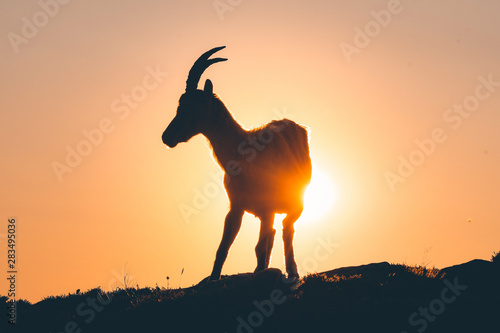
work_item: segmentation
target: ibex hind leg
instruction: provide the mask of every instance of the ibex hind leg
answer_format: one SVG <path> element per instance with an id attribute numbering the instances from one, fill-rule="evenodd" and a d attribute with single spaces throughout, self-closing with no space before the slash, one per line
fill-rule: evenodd
<path id="1" fill-rule="evenodd" d="M 287 214 L 283 221 L 283 237 L 285 257 L 286 270 L 289 278 L 298 278 L 299 276 L 296 263 L 294 257 L 293 243 L 294 231 L 294 224 L 300 216 L 302 212 L 302 208 L 292 213 Z"/>
<path id="2" fill-rule="evenodd" d="M 274 218 L 274 214 L 268 214 L 260 216 L 261 224 L 260 232 L 259 236 L 259 240 L 255 249 L 257 260 L 257 266 L 255 272 L 261 271 L 269 267 L 270 260 L 276 231 L 273 227 Z"/>
<path id="3" fill-rule="evenodd" d="M 228 254 L 228 252 L 238 233 L 240 229 L 243 215 L 244 211 L 243 210 L 231 208 L 225 219 L 224 228 L 223 234 L 221 242 L 217 251 L 216 257 L 211 275 L 209 280 L 218 280 L 220 277 L 222 268 Z"/>

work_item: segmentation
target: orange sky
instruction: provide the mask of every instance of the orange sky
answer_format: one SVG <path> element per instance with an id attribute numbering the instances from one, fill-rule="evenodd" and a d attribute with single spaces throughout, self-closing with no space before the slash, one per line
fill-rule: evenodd
<path id="1" fill-rule="evenodd" d="M 213 180 L 221 173 L 201 135 L 170 150 L 163 145 L 160 136 L 174 115 L 190 66 L 201 53 L 215 46 L 227 45 L 220 55 L 230 60 L 210 68 L 201 79 L 211 78 L 215 91 L 246 129 L 285 116 L 310 127 L 311 152 L 316 167 L 329 178 L 336 196 L 326 215 L 296 222 L 295 255 L 301 274 L 344 266 L 383 261 L 444 267 L 477 258 L 489 259 L 494 251 L 499 251 L 500 141 L 497 128 L 500 121 L 500 48 L 498 15 L 500 4 L 493 0 L 476 2 L 436 1 L 263 1 L 74 1 L 56 6 L 54 0 L 44 0 L 45 9 L 36 1 L 0 3 L 2 38 L 1 44 L 1 162 L 0 223 L 1 270 L 6 274 L 7 226 L 9 217 L 17 217 L 18 296 L 35 302 L 44 297 L 102 286 L 105 290 L 114 287 L 125 269 L 140 287 L 157 285 L 170 287 L 189 286 L 209 275 L 222 232 L 228 202 L 219 182 Z M 252 271 L 256 264 L 254 252 L 259 225 L 255 217 L 246 215 L 239 235 L 224 266 L 223 275 Z M 214 191 L 203 205 L 198 203 L 198 214 L 183 219 L 179 207 L 192 206 L 197 192 L 208 188 Z M 281 234 L 278 230 L 271 266 L 284 269 Z M 67 160 L 68 150 L 79 150 L 85 155 Z M 7 293 L 6 279 L 0 279 L 0 296 Z M 54 163 L 67 166 L 57 174 Z"/>

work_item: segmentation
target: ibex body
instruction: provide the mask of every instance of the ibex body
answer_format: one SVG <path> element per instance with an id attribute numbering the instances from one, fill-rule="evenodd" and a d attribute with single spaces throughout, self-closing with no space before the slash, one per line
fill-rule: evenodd
<path id="1" fill-rule="evenodd" d="M 293 249 L 294 223 L 302 213 L 304 192 L 311 179 L 311 160 L 309 154 L 308 138 L 306 129 L 292 121 L 285 119 L 272 122 L 260 128 L 247 131 L 234 119 L 223 103 L 213 92 L 211 80 L 206 80 L 204 90 L 197 90 L 198 82 L 204 70 L 213 63 L 228 60 L 222 58 L 208 59 L 211 55 L 225 47 L 219 47 L 206 52 L 195 62 L 188 76 L 186 91 L 180 98 L 176 115 L 163 134 L 162 139 L 166 145 L 173 148 L 180 142 L 186 142 L 193 136 L 201 133 L 209 140 L 217 161 L 225 173 L 224 185 L 230 201 L 230 210 L 226 217 L 222 239 L 217 252 L 211 279 L 218 279 L 229 250 L 240 229 L 243 215 L 245 211 L 253 214 L 261 220 L 259 240 L 255 250 L 257 258 L 257 271 L 268 268 L 275 235 L 273 226 L 275 213 L 287 213 L 283 223 L 283 235 L 286 269 L 289 276 L 298 277 L 297 267 L 294 258 Z"/>

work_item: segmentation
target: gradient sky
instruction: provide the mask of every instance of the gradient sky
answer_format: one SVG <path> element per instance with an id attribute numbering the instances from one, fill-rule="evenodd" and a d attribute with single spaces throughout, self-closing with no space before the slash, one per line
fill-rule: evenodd
<path id="1" fill-rule="evenodd" d="M 215 46 L 227 45 L 220 55 L 230 60 L 213 66 L 201 77 L 213 80 L 214 90 L 246 129 L 286 116 L 309 127 L 313 163 L 331 182 L 335 196 L 326 214 L 296 222 L 295 252 L 300 274 L 380 261 L 444 267 L 477 258 L 488 259 L 500 248 L 500 175 L 500 84 L 499 1 L 385 1 L 157 1 L 153 0 L 73 1 L 55 8 L 53 0 L 42 0 L 52 15 L 46 15 L 38 1 L 1 1 L 0 83 L 1 107 L 0 222 L 1 271 L 6 272 L 7 218 L 18 218 L 18 295 L 35 303 L 44 297 L 102 286 L 106 291 L 116 286 L 124 270 L 139 287 L 160 285 L 178 288 L 193 285 L 210 274 L 229 201 L 217 179 L 220 172 L 202 136 L 168 150 L 160 136 L 174 115 L 191 64 L 201 53 Z M 253 216 L 245 215 L 242 228 L 223 269 L 223 275 L 253 271 L 256 264 L 254 252 L 260 223 Z M 284 269 L 281 234 L 278 230 L 271 266 Z M 67 166 L 68 148 L 84 150 L 87 155 Z M 197 214 L 184 219 L 179 208 L 197 204 Z M 207 202 L 194 202 L 197 191 L 211 191 Z M 54 162 L 66 165 L 71 171 L 56 175 Z M 95 144 L 87 146 L 85 133 L 94 133 Z M 0 279 L 0 295 L 7 294 L 6 279 Z M 411 159 L 415 165 L 400 165 Z M 123 98 L 135 94 L 128 102 Z"/>

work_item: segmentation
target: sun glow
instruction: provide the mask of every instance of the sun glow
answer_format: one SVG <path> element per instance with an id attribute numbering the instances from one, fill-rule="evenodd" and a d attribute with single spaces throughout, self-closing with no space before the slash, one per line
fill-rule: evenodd
<path id="1" fill-rule="evenodd" d="M 310 185 L 307 188 L 304 197 L 304 210 L 301 216 L 301 220 L 308 221 L 314 221 L 319 219 L 332 209 L 336 202 L 337 198 L 337 194 L 333 185 L 328 175 L 320 170 L 313 163 L 312 177 Z"/>
<path id="2" fill-rule="evenodd" d="M 317 221 L 323 217 L 334 207 L 338 199 L 335 187 L 327 174 L 323 172 L 313 164 L 312 175 L 311 182 L 307 188 L 304 197 L 304 209 L 298 221 L 313 222 Z M 281 228 L 282 221 L 286 216 L 286 214 L 276 214 L 274 225 L 275 230 Z"/>

